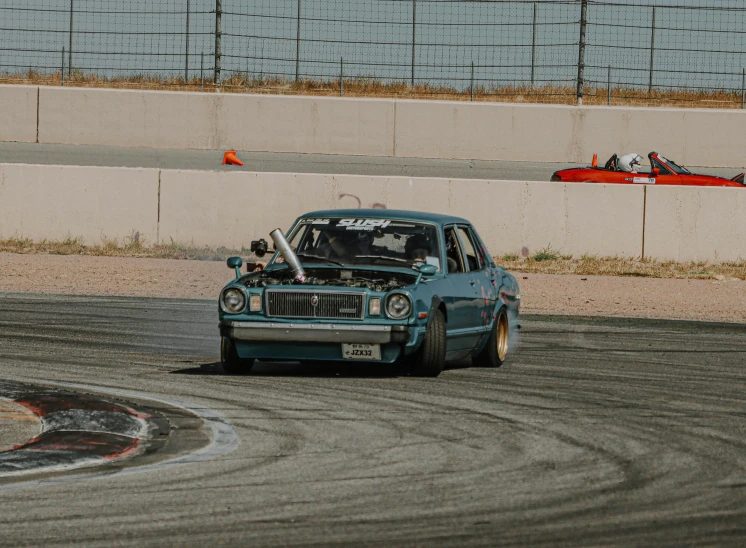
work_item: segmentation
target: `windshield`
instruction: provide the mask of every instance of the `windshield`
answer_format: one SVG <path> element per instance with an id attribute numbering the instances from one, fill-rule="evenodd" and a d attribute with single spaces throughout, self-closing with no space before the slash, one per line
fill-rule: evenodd
<path id="1" fill-rule="evenodd" d="M 659 160 L 666 163 L 676 174 L 691 174 L 687 169 L 660 155 L 658 155 Z"/>
<path id="2" fill-rule="evenodd" d="M 317 262 L 324 264 L 405 266 L 410 267 L 416 264 L 432 264 L 440 271 L 440 253 L 437 228 L 433 225 L 407 221 L 394 221 L 383 219 L 353 218 L 302 219 L 289 239 L 289 243 L 303 263 Z"/>

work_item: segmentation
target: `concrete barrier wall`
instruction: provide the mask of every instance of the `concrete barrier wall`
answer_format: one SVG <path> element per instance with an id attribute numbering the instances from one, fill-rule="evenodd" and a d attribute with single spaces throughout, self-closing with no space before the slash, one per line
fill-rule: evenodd
<path id="1" fill-rule="evenodd" d="M 738 143 L 743 139 L 746 120 L 746 111 L 703 109 L 664 109 L 613 107 L 576 107 L 557 105 L 528 105 L 402 100 L 396 103 L 396 155 L 406 157 L 469 158 L 522 161 L 590 163 L 593 154 L 597 153 L 603 162 L 614 153 L 638 152 L 644 156 L 654 149 L 685 165 L 702 166 L 743 167 L 746 163 Z"/>
<path id="2" fill-rule="evenodd" d="M 705 188 L 477 180 L 278 173 L 216 172 L 115 168 L 0 164 L 0 237 L 61 240 L 69 236 L 82 238 L 87 245 L 115 238 L 122 242 L 137 231 L 146 244 L 159 242 L 242 248 L 278 227 L 286 230 L 298 215 L 316 209 L 351 208 L 413 209 L 458 215 L 473 221 L 493 254 L 533 254 L 546 246 L 561 254 L 639 257 L 680 260 L 717 261 L 746 259 L 746 190 L 731 188 Z"/>
<path id="3" fill-rule="evenodd" d="M 107 240 L 117 239 L 120 244 L 137 232 L 145 243 L 154 243 L 158 237 L 158 169 L 142 169 L 28 165 L 20 164 L 0 164 L 0 237 L 7 238 L 16 236 L 40 240 L 63 240 L 68 237 L 82 237 L 85 244 L 101 244 Z"/>
<path id="4" fill-rule="evenodd" d="M 645 256 L 663 260 L 690 261 L 729 261 L 746 260 L 746 189 L 731 188 L 681 187 L 651 187 L 646 188 Z"/>
<path id="5" fill-rule="evenodd" d="M 37 136 L 37 104 L 38 86 L 2 85 L 0 89 L 0 141 L 31 142 L 36 142 Z"/>
<path id="6" fill-rule="evenodd" d="M 450 196 L 449 211 L 470 219 L 477 227 L 491 251 L 500 255 L 510 253 L 532 255 L 541 249 L 548 247 L 561 254 L 579 256 L 583 255 L 636 257 L 642 254 L 643 220 L 643 188 L 630 185 L 588 185 L 541 182 L 473 181 L 453 181 L 449 185 Z"/>
<path id="7" fill-rule="evenodd" d="M 324 207 L 324 176 L 274 173 L 229 173 L 165 170 L 161 174 L 161 217 L 160 232 L 162 240 L 199 245 L 220 246 L 235 248 L 248 247 L 252 239 L 267 237 L 269 231 L 279 227 L 284 231 L 297 216 L 299 211 L 307 211 Z"/>
<path id="8" fill-rule="evenodd" d="M 263 151 L 383 156 L 393 154 L 394 109 L 392 100 L 352 99 L 341 101 L 331 98 L 145 91 L 41 87 L 40 92 L 39 125 L 39 143 L 54 143 L 125 146 L 145 146 L 157 148 L 231 149 Z"/>
<path id="9" fill-rule="evenodd" d="M 0 113 L 11 122 L 0 125 L 0 140 L 36 141 L 36 111 L 35 90 L 39 89 L 39 143 L 49 143 L 153 147 L 158 148 L 235 149 L 261 151 L 415 157 L 589 163 L 594 152 L 603 161 L 613 153 L 658 151 L 685 165 L 742 168 L 746 167 L 742 149 L 746 112 L 741 110 L 596 107 L 377 99 L 198 93 L 47 87 L 0 86 Z"/>

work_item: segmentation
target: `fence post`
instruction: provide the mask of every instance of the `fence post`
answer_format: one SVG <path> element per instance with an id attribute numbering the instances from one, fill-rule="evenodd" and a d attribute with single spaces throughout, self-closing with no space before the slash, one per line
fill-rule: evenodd
<path id="1" fill-rule="evenodd" d="M 341 56 L 340 61 L 340 82 L 339 80 L 340 86 L 340 97 L 343 97 L 344 93 L 344 89 L 343 78 L 344 77 L 343 72 L 343 59 Z"/>
<path id="2" fill-rule="evenodd" d="M 65 67 L 65 48 L 63 45 L 62 49 L 61 68 L 61 86 L 64 87 L 64 83 L 65 77 L 64 73 Z"/>
<path id="3" fill-rule="evenodd" d="M 189 62 L 189 44 L 190 22 L 190 0 L 186 0 L 186 26 L 185 49 L 185 70 L 184 77 L 185 83 L 188 82 Z"/>
<path id="4" fill-rule="evenodd" d="M 264 43 L 264 39 L 261 39 L 260 61 L 260 80 L 263 84 L 264 77 L 263 76 L 263 61 Z"/>
<path id="5" fill-rule="evenodd" d="M 535 79 L 535 60 L 536 40 L 537 18 L 537 5 L 534 1 L 533 8 L 532 47 L 531 54 L 531 87 L 535 86 L 534 85 Z"/>
<path id="6" fill-rule="evenodd" d="M 416 43 L 416 0 L 412 0 L 412 47 L 411 70 L 411 86 L 414 87 L 415 73 L 415 65 Z"/>
<path id="7" fill-rule="evenodd" d="M 216 0 L 215 38 L 214 67 L 214 84 L 218 84 L 220 80 L 221 66 L 221 37 L 222 33 L 221 29 L 222 9 L 222 0 Z"/>
<path id="8" fill-rule="evenodd" d="M 246 68 L 245 85 L 245 89 L 248 90 L 249 86 L 250 72 L 249 63 L 250 65 L 251 47 L 251 38 L 247 37 L 246 61 Z"/>
<path id="9" fill-rule="evenodd" d="M 586 34 L 587 12 L 588 0 L 581 0 L 581 7 L 580 30 L 578 56 L 577 91 L 576 90 L 577 102 L 578 105 L 582 105 L 583 101 L 584 73 L 584 61 Z"/>
<path id="10" fill-rule="evenodd" d="M 649 76 L 649 83 L 648 92 L 651 93 L 653 86 L 653 77 L 654 57 L 655 39 L 656 17 L 656 9 L 654 6 L 652 9 L 651 42 L 650 43 L 650 53 Z"/>
<path id="11" fill-rule="evenodd" d="M 297 23 L 296 46 L 296 61 L 295 82 L 297 83 L 299 80 L 299 73 L 300 51 L 300 44 L 301 22 L 301 0 L 297 0 Z"/>
<path id="12" fill-rule="evenodd" d="M 607 79 L 607 106 L 611 106 L 611 65 L 608 66 Z"/>
<path id="13" fill-rule="evenodd" d="M 472 60 L 471 65 L 471 69 L 470 90 L 470 100 L 473 101 L 474 99 L 474 63 Z"/>
<path id="14" fill-rule="evenodd" d="M 201 52 L 201 60 L 200 73 L 201 87 L 201 91 L 204 92 L 204 52 Z"/>
<path id="15" fill-rule="evenodd" d="M 746 105 L 746 68 L 744 68 L 742 74 L 742 109 L 744 109 Z"/>
<path id="16" fill-rule="evenodd" d="M 69 29 L 69 37 L 68 60 L 68 75 L 71 76 L 72 60 L 72 53 L 73 31 L 73 12 L 74 14 L 73 5 L 73 0 L 70 0 L 70 6 Z"/>

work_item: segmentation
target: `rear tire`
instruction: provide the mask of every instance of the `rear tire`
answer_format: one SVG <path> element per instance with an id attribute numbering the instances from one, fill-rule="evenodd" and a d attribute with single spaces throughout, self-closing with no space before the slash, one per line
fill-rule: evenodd
<path id="1" fill-rule="evenodd" d="M 221 363 L 224 373 L 230 375 L 237 375 L 248 374 L 251 370 L 255 360 L 253 359 L 243 359 L 239 357 L 232 341 L 227 338 L 221 338 Z"/>
<path id="2" fill-rule="evenodd" d="M 509 322 L 506 308 L 502 307 L 498 313 L 493 325 L 492 331 L 484 349 L 477 355 L 472 357 L 472 364 L 478 367 L 499 367 L 506 361 L 509 348 Z"/>
<path id="3" fill-rule="evenodd" d="M 437 377 L 442 371 L 445 363 L 446 347 L 446 326 L 445 319 L 442 312 L 437 308 L 432 315 L 427 327 L 424 339 L 420 347 L 413 357 L 412 364 L 412 372 L 415 376 L 428 377 Z"/>

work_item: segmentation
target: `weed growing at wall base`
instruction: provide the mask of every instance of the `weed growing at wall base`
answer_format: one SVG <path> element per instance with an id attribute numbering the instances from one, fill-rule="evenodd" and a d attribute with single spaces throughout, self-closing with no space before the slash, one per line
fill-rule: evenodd
<path id="1" fill-rule="evenodd" d="M 599 257 L 587 255 L 576 258 L 569 256 L 561 256 L 554 252 L 549 253 L 542 250 L 531 257 L 523 258 L 510 254 L 495 258 L 496 262 L 510 271 L 529 273 L 564 274 L 614 276 L 720 280 L 733 279 L 746 280 L 746 260 L 719 263 L 662 261 L 650 259 L 615 257 Z"/>
<path id="2" fill-rule="evenodd" d="M 231 256 L 241 256 L 246 257 L 252 255 L 248 249 L 232 249 L 224 247 L 212 247 L 178 243 L 171 240 L 167 243 L 148 245 L 146 239 L 140 236 L 138 232 L 134 232 L 120 241 L 116 238 L 101 237 L 102 243 L 98 245 L 85 245 L 82 238 L 69 236 L 62 240 L 48 240 L 34 241 L 28 238 L 16 236 L 6 239 L 0 239 L 0 252 L 6 252 L 24 254 L 38 254 L 106 256 L 201 260 L 224 260 Z"/>
<path id="3" fill-rule="evenodd" d="M 508 254 L 494 257 L 496 263 L 511 271 L 526 273 L 564 274 L 666 278 L 727 280 L 731 279 L 746 280 L 746 260 L 717 263 L 661 261 L 637 258 L 582 256 L 578 258 L 559 254 L 549 246 L 530 257 L 522 258 L 515 254 Z M 220 247 L 199 246 L 172 241 L 147 246 L 143 238 L 137 244 L 134 233 L 120 242 L 116 239 L 102 238 L 102 245 L 85 245 L 80 237 L 68 236 L 63 241 L 35 240 L 16 235 L 6 239 L 0 238 L 0 252 L 23 254 L 41 254 L 103 256 L 223 261 L 231 256 L 240 256 L 249 261 L 258 261 L 256 257 L 246 248 L 235 249 Z"/>

